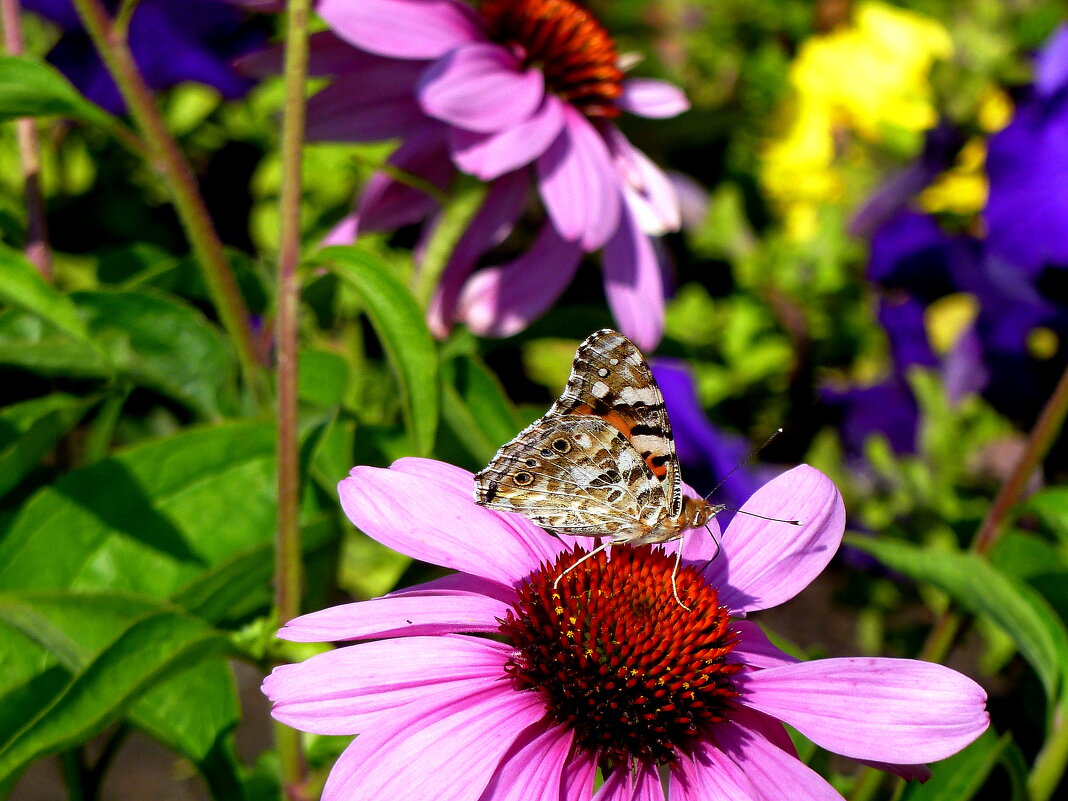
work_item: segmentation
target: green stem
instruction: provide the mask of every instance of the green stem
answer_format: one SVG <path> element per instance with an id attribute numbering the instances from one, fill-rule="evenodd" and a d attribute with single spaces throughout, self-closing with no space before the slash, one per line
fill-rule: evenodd
<path id="1" fill-rule="evenodd" d="M 1057 789 L 1065 773 L 1065 767 L 1068 763 L 1068 702 L 1062 701 L 1054 713 L 1051 729 L 1034 762 L 1027 780 L 1028 796 L 1032 801 L 1047 801 Z"/>
<path id="2" fill-rule="evenodd" d="M 53 280 L 52 254 L 48 241 L 46 208 L 40 182 L 40 144 L 35 120 L 28 117 L 16 120 L 16 133 L 23 180 L 27 214 L 27 232 L 25 250 L 28 259 L 48 282 Z M 13 56 L 23 55 L 24 49 L 21 25 L 19 0 L 0 0 L 0 24 L 3 30 L 4 51 Z"/>
<path id="3" fill-rule="evenodd" d="M 305 90 L 308 56 L 307 26 L 310 0 L 289 0 L 287 11 L 284 80 L 284 111 L 282 135 L 282 181 L 280 199 L 280 242 L 278 268 L 278 484 L 279 504 L 276 552 L 275 605 L 280 620 L 286 621 L 299 615 L 302 583 L 302 569 L 299 506 L 300 489 L 298 425 L 298 322 L 300 289 L 297 274 L 300 257 L 300 210 L 302 187 L 302 157 L 305 116 Z M 294 793 L 304 784 L 305 770 L 299 739 L 294 732 L 284 733 L 282 728 L 276 730 L 278 748 L 281 756 L 283 785 L 288 795 Z"/>
<path id="4" fill-rule="evenodd" d="M 247 384 L 258 399 L 263 397 L 261 370 L 251 333 L 249 313 L 199 190 L 194 173 L 167 128 L 150 90 L 140 74 L 126 40 L 119 33 L 99 0 L 72 0 L 108 71 L 118 87 L 142 136 L 149 146 L 153 165 L 163 176 L 171 193 L 171 199 L 202 270 L 213 303 L 238 355 Z"/>

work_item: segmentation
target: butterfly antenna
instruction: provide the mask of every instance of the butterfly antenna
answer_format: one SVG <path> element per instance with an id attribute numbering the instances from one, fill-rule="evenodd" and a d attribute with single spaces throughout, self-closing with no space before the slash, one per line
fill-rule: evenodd
<path id="1" fill-rule="evenodd" d="M 783 519 L 766 516 L 740 509 L 724 507 L 720 511 L 728 511 L 773 522 L 785 523 L 796 526 L 803 526 L 803 521 L 796 519 Z"/>
<path id="2" fill-rule="evenodd" d="M 706 500 L 719 490 L 730 477 L 741 468 L 750 462 L 756 455 L 770 444 L 776 438 L 783 433 L 784 429 L 780 427 L 765 440 L 759 447 L 752 449 L 746 457 L 732 468 L 704 498 Z"/>

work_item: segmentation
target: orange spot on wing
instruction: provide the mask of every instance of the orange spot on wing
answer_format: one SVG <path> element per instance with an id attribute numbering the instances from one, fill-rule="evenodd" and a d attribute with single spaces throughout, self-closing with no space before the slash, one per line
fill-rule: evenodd
<path id="1" fill-rule="evenodd" d="M 645 457 L 645 461 L 650 470 L 657 478 L 662 479 L 667 475 L 667 465 L 666 463 L 658 465 L 654 464 L 653 459 L 655 458 L 654 454 L 650 454 Z"/>

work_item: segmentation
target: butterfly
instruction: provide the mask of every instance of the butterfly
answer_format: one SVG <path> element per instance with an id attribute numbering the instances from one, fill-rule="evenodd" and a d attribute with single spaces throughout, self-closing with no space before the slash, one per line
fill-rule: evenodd
<path id="1" fill-rule="evenodd" d="M 608 538 L 606 542 L 582 558 L 586 559 L 614 543 L 636 545 L 666 542 L 681 538 L 685 531 L 705 525 L 713 516 L 727 507 L 685 495 L 671 427 L 660 390 L 644 356 L 626 336 L 605 328 L 592 334 L 579 346 L 563 393 L 546 413 L 500 449 L 487 467 L 475 476 L 475 502 L 487 508 L 521 513 L 543 528 L 572 535 Z M 674 583 L 682 553 L 679 547 L 672 582 L 675 599 L 682 606 Z"/>

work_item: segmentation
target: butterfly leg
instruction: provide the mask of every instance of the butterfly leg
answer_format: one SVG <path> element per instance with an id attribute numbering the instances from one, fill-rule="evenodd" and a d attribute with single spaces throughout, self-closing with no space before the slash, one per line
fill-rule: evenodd
<path id="1" fill-rule="evenodd" d="M 553 583 L 554 590 L 557 589 L 559 583 L 562 578 L 581 564 L 588 559 L 605 550 L 613 544 L 613 540 L 608 540 L 583 556 L 563 571 L 556 578 Z"/>
<path id="2" fill-rule="evenodd" d="M 680 567 L 683 549 L 684 537 L 679 537 L 679 545 L 676 554 L 676 558 L 671 577 L 672 589 L 674 598 L 679 605 L 688 612 L 693 610 L 684 604 L 680 598 L 677 589 L 676 578 Z"/>

